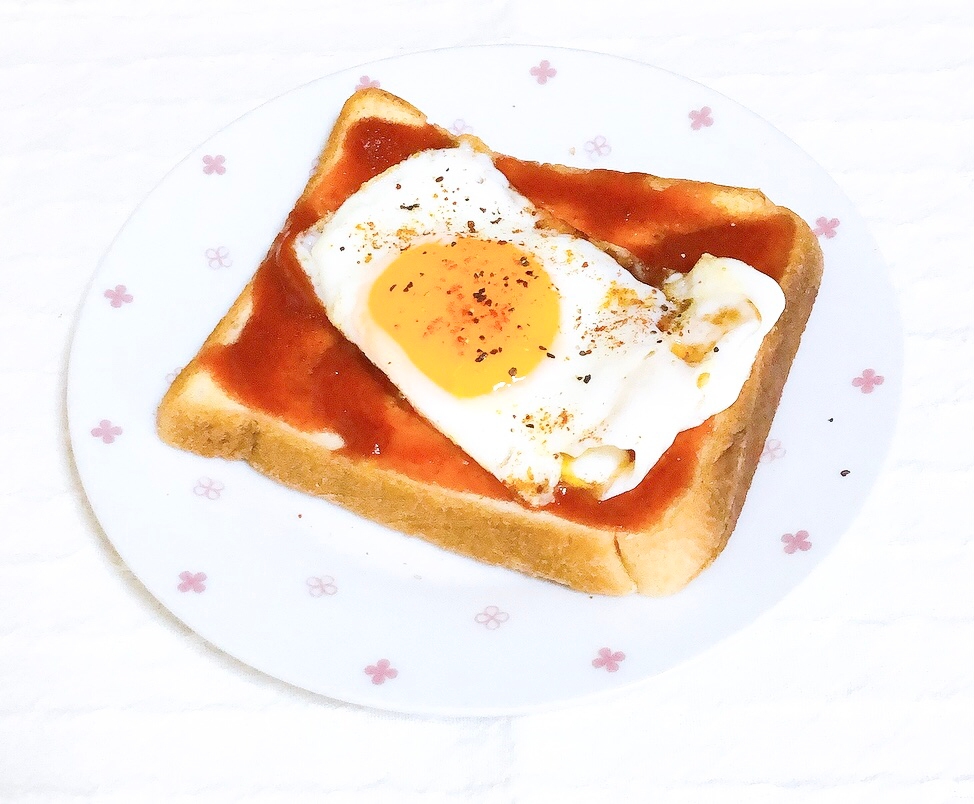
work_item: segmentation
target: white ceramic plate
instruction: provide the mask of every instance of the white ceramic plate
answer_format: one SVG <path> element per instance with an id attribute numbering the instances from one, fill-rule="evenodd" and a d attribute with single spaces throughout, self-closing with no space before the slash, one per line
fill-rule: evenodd
<path id="1" fill-rule="evenodd" d="M 592 53 L 537 47 L 502 46 L 438 51 L 387 60 L 324 78 L 264 105 L 219 132 L 174 169 L 135 212 L 102 260 L 79 319 L 70 364 L 68 410 L 75 458 L 87 493 L 106 534 L 133 572 L 171 612 L 214 645 L 267 674 L 333 698 L 394 711 L 494 715 L 528 710 L 628 686 L 676 665 L 744 626 L 802 580 L 849 526 L 877 474 L 893 429 L 898 403 L 902 339 L 891 286 L 863 222 L 824 171 L 772 126 L 711 89 L 645 65 Z M 282 488 L 239 463 L 209 460 L 163 446 L 154 432 L 154 411 L 174 373 L 189 360 L 249 279 L 299 194 L 343 100 L 362 82 L 375 82 L 409 100 L 446 128 L 476 133 L 495 149 L 524 158 L 581 166 L 636 170 L 758 188 L 803 216 L 818 233 L 827 261 L 822 288 L 738 528 L 719 560 L 683 592 L 668 599 L 590 597 L 461 558 L 359 519 L 323 501 Z M 622 89 L 640 105 L 618 104 Z"/>

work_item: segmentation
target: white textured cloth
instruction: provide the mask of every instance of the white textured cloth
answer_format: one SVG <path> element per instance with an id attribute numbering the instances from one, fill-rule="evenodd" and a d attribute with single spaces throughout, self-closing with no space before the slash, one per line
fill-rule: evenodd
<path id="1" fill-rule="evenodd" d="M 898 802 L 974 800 L 974 544 L 968 504 L 974 485 L 974 330 L 974 92 L 974 7 L 968 0 L 870 3 L 685 2 L 658 7 L 633 0 L 568 5 L 536 0 L 374 0 L 370 3 L 68 0 L 0 0 L 0 253 L 2 269 L 0 364 L 3 460 L 0 464 L 0 801 L 321 801 L 326 793 L 341 801 L 869 801 Z M 113 551 L 89 508 L 72 464 L 64 411 L 65 367 L 76 312 L 99 259 L 134 208 L 177 161 L 220 127 L 270 98 L 322 75 L 377 58 L 438 47 L 512 42 L 583 48 L 648 62 L 707 84 L 757 112 L 793 139 L 828 170 L 870 225 L 900 295 L 906 339 L 902 413 L 890 456 L 862 512 L 838 546 L 805 582 L 751 626 L 687 664 L 606 700 L 515 718 L 458 719 L 393 715 L 327 700 L 293 689 L 215 651 L 156 604 Z"/>

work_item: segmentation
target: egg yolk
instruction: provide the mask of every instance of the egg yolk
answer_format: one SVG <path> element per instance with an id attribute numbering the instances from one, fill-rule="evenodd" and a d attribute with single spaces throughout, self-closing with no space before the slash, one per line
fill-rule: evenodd
<path id="1" fill-rule="evenodd" d="M 426 376 L 456 397 L 473 397 L 490 392 L 526 376 L 543 360 L 551 358 L 550 347 L 559 325 L 559 296 L 548 275 L 536 258 L 507 241 L 459 237 L 448 242 L 430 242 L 413 245 L 401 252 L 380 275 L 371 288 L 368 304 L 372 319 L 396 341 L 412 361 Z"/>

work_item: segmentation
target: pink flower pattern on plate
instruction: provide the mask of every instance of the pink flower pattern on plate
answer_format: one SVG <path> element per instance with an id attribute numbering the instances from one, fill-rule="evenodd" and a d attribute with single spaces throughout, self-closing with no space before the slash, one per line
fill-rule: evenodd
<path id="1" fill-rule="evenodd" d="M 226 172 L 225 161 L 225 156 L 219 155 L 205 155 L 202 157 L 203 165 L 203 172 L 206 174 L 213 174 L 222 175 Z"/>
<path id="2" fill-rule="evenodd" d="M 491 605 L 486 607 L 483 611 L 475 616 L 475 621 L 483 625 L 489 630 L 496 630 L 501 625 L 509 619 L 509 614 L 500 610 L 497 606 Z"/>
<path id="3" fill-rule="evenodd" d="M 205 583 L 207 576 L 204 572 L 193 573 L 189 571 L 184 571 L 179 574 L 180 582 L 177 587 L 178 591 L 185 593 L 191 591 L 198 594 L 204 592 L 206 588 Z"/>
<path id="4" fill-rule="evenodd" d="M 610 154 L 612 149 L 605 137 L 601 135 L 597 135 L 593 139 L 586 142 L 584 147 L 590 158 L 594 160 Z"/>
<path id="5" fill-rule="evenodd" d="M 840 224 L 840 220 L 836 218 L 827 218 L 823 216 L 816 219 L 816 226 L 813 230 L 813 234 L 819 237 L 823 236 L 827 239 L 831 239 L 835 237 L 838 231 L 836 231 Z"/>
<path id="6" fill-rule="evenodd" d="M 119 308 L 124 304 L 131 303 L 134 298 L 127 290 L 126 286 L 119 284 L 113 289 L 106 289 L 103 295 L 110 300 L 111 307 Z"/>
<path id="7" fill-rule="evenodd" d="M 392 667 L 389 660 L 384 658 L 379 660 L 375 665 L 370 665 L 365 668 L 364 672 L 372 677 L 372 683 L 376 685 L 381 685 L 388 679 L 395 679 L 398 675 L 398 670 Z"/>
<path id="8" fill-rule="evenodd" d="M 458 136 L 462 134 L 468 134 L 473 132 L 473 127 L 466 123 L 465 119 L 459 118 L 453 121 L 453 123 L 450 129 L 452 133 Z"/>
<path id="9" fill-rule="evenodd" d="M 361 75 L 358 83 L 355 88 L 357 91 L 369 88 L 380 88 L 380 81 L 372 79 L 367 75 Z"/>
<path id="10" fill-rule="evenodd" d="M 228 249 L 222 245 L 215 248 L 209 248 L 204 252 L 208 265 L 212 269 L 227 268 L 232 266 L 232 261 Z"/>
<path id="11" fill-rule="evenodd" d="M 204 476 L 199 479 L 194 488 L 194 493 L 198 496 L 204 497 L 210 500 L 217 500 L 225 487 L 221 481 Z"/>
<path id="12" fill-rule="evenodd" d="M 623 652 L 619 651 L 613 652 L 609 647 L 603 647 L 598 651 L 598 655 L 592 662 L 593 667 L 597 668 L 603 668 L 608 672 L 615 672 L 619 670 L 619 663 L 625 660 L 626 656 Z"/>
<path id="13" fill-rule="evenodd" d="M 786 452 L 780 440 L 774 439 L 768 439 L 766 442 L 759 459 L 762 462 L 771 462 L 785 456 Z"/>
<path id="14" fill-rule="evenodd" d="M 873 392 L 876 386 L 882 385 L 885 379 L 883 375 L 877 374 L 872 368 L 864 370 L 860 376 L 855 377 L 852 381 L 852 385 L 859 388 L 863 394 L 869 394 Z"/>
<path id="15" fill-rule="evenodd" d="M 691 110 L 688 115 L 691 121 L 691 129 L 695 130 L 699 130 L 704 127 L 709 127 L 713 125 L 714 121 L 712 115 L 712 109 L 708 106 L 704 106 L 697 110 Z"/>
<path id="16" fill-rule="evenodd" d="M 325 595 L 333 595 L 337 593 L 338 589 L 332 576 L 327 575 L 318 577 L 310 577 L 305 581 L 309 589 L 309 594 L 313 597 L 321 597 Z"/>
<path id="17" fill-rule="evenodd" d="M 98 426 L 90 431 L 92 436 L 97 438 L 101 438 L 104 444 L 111 444 L 124 432 L 120 426 L 114 425 L 108 419 L 100 421 Z"/>
<path id="18" fill-rule="evenodd" d="M 792 554 L 799 550 L 804 551 L 811 549 L 812 544 L 809 540 L 809 533 L 805 530 L 800 530 L 793 534 L 787 533 L 781 536 L 781 540 L 784 544 L 784 552 L 788 554 Z"/>
<path id="19" fill-rule="evenodd" d="M 557 70 L 553 68 L 548 60 L 542 60 L 538 65 L 530 68 L 530 74 L 537 79 L 537 83 L 543 85 L 557 74 Z"/>

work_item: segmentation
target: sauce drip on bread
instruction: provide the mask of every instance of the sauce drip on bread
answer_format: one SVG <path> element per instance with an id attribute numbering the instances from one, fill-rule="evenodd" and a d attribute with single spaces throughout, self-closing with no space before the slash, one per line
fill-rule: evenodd
<path id="1" fill-rule="evenodd" d="M 332 326 L 290 246 L 297 234 L 337 207 L 365 181 L 420 150 L 454 146 L 452 138 L 434 126 L 417 127 L 366 118 L 350 127 L 339 162 L 304 193 L 254 278 L 252 313 L 235 343 L 208 348 L 201 358 L 220 384 L 242 403 L 279 417 L 300 430 L 335 430 L 345 440 L 344 452 L 424 481 L 500 499 L 515 500 L 514 494 L 411 409 L 388 379 Z M 794 223 L 785 214 L 760 220 L 734 222 L 710 201 L 710 195 L 680 186 L 649 190 L 639 177 L 602 170 L 563 174 L 551 167 L 500 156 L 495 164 L 519 191 L 591 237 L 626 248 L 646 266 L 642 278 L 656 284 L 674 270 L 688 270 L 704 252 L 739 258 L 777 279 L 789 259 Z M 689 483 L 695 467 L 697 445 L 710 429 L 710 422 L 680 434 L 643 482 L 631 491 L 602 502 L 581 490 L 560 487 L 556 501 L 545 508 L 562 517 L 597 526 L 632 528 L 652 522 Z M 644 231 L 643 218 L 668 234 L 661 240 L 640 243 L 630 234 Z"/>

